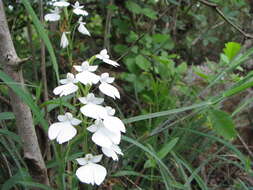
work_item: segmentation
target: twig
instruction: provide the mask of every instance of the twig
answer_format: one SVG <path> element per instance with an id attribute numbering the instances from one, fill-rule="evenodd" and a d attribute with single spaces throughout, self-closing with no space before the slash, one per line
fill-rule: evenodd
<path id="1" fill-rule="evenodd" d="M 1 96 L 0 95 L 0 100 L 4 102 L 10 106 L 11 106 L 11 105 L 10 101 L 5 98 Z"/>
<path id="2" fill-rule="evenodd" d="M 240 135 L 239 134 L 237 135 L 244 148 L 245 148 L 251 157 L 253 158 L 253 154 L 251 150 L 250 150 L 248 146 Z"/>
<path id="3" fill-rule="evenodd" d="M 210 1 L 202 0 L 197 0 L 201 3 L 213 9 L 214 9 L 215 12 L 219 15 L 229 24 L 240 33 L 246 38 L 249 39 L 253 39 L 253 35 L 249 34 L 244 31 L 238 26 L 231 21 L 231 20 L 227 18 L 224 14 L 219 8 L 217 4 L 209 2 Z"/>

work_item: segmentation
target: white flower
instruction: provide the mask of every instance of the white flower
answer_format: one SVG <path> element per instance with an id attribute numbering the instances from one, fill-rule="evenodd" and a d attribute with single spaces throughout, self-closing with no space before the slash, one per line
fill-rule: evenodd
<path id="1" fill-rule="evenodd" d="M 108 111 L 107 112 L 108 115 L 102 118 L 104 119 L 103 122 L 104 126 L 111 131 L 115 132 L 115 131 L 119 130 L 118 131 L 125 133 L 126 131 L 124 123 L 117 117 L 113 116 L 115 113 L 115 109 L 112 108 L 108 106 L 104 108 Z"/>
<path id="2" fill-rule="evenodd" d="M 88 154 L 84 157 L 86 158 L 80 158 L 76 159 L 78 163 L 78 164 L 82 165 L 81 167 L 77 169 L 76 174 L 78 178 L 81 182 L 94 185 L 94 184 L 99 185 L 103 182 L 105 178 L 107 173 L 106 169 L 102 166 L 96 163 L 100 162 L 102 158 L 102 155 L 94 156 L 92 154 Z"/>
<path id="3" fill-rule="evenodd" d="M 92 135 L 92 141 L 96 144 L 101 147 L 105 147 L 106 148 L 111 149 L 112 145 L 115 144 L 119 144 L 120 142 L 121 137 L 121 133 L 117 130 L 113 132 L 114 131 L 109 130 L 106 128 L 105 127 L 102 121 L 103 120 L 96 120 L 94 125 L 91 125 L 91 126 L 87 128 L 87 130 L 95 134 Z"/>
<path id="4" fill-rule="evenodd" d="M 86 61 L 84 62 L 83 62 L 81 66 L 74 66 L 75 69 L 79 72 L 81 72 L 76 75 L 76 79 L 85 85 L 89 84 L 89 85 L 98 83 L 100 78 L 99 76 L 91 72 L 97 71 L 96 70 L 98 66 L 90 66 L 88 62 Z"/>
<path id="5" fill-rule="evenodd" d="M 51 10 L 51 13 L 45 15 L 44 17 L 45 21 L 56 21 L 60 20 L 60 11 L 57 7 L 53 10 Z"/>
<path id="6" fill-rule="evenodd" d="M 63 32 L 61 38 L 60 47 L 65 48 L 69 45 L 69 42 L 66 34 L 69 32 Z"/>
<path id="7" fill-rule="evenodd" d="M 53 123 L 55 124 L 50 125 L 48 132 L 49 139 L 52 140 L 56 139 L 56 141 L 60 144 L 61 144 L 70 140 L 76 135 L 77 131 L 73 126 L 79 125 L 81 122 L 81 121 L 75 118 L 73 118 L 72 114 L 67 112 L 65 115 L 59 115 L 58 118 L 59 122 Z"/>
<path id="8" fill-rule="evenodd" d="M 71 4 L 70 3 L 65 1 L 66 0 L 61 0 L 56 2 L 55 3 L 54 1 L 53 6 L 58 7 L 67 7 Z"/>
<path id="9" fill-rule="evenodd" d="M 110 59 L 108 58 L 110 58 L 108 54 L 106 49 L 102 49 L 104 50 L 101 50 L 99 54 L 96 55 L 97 58 L 102 60 L 102 61 L 115 67 L 119 66 L 120 65 L 116 62 Z"/>
<path id="10" fill-rule="evenodd" d="M 80 99 L 78 100 L 86 106 L 81 107 L 80 111 L 86 116 L 95 119 L 99 119 L 105 117 L 106 117 L 107 113 L 106 109 L 102 106 L 99 104 L 102 104 L 104 100 L 103 98 L 96 98 L 92 92 L 85 97 L 78 98 Z"/>
<path id="11" fill-rule="evenodd" d="M 73 12 L 77 15 L 87 16 L 88 14 L 88 12 L 84 10 L 83 9 L 84 6 L 80 6 L 79 2 L 77 0 L 76 3 L 73 5 L 72 5 L 74 9 L 73 8 Z"/>
<path id="12" fill-rule="evenodd" d="M 112 144 L 112 146 L 110 148 L 102 147 L 102 151 L 107 157 L 111 157 L 112 159 L 116 161 L 118 160 L 118 155 L 116 154 L 123 155 L 122 151 L 121 150 L 118 145 Z"/>
<path id="13" fill-rule="evenodd" d="M 68 78 L 60 80 L 60 83 L 63 84 L 59 86 L 54 89 L 53 92 L 56 95 L 65 96 L 75 92 L 78 90 L 78 86 L 74 84 L 78 82 L 75 78 L 73 74 L 69 73 L 68 72 L 67 77 Z"/>
<path id="14" fill-rule="evenodd" d="M 9 10 L 12 11 L 14 7 L 12 5 L 8 5 Z"/>
<path id="15" fill-rule="evenodd" d="M 108 73 L 104 73 L 100 76 L 100 80 L 101 84 L 99 86 L 99 90 L 106 95 L 111 97 L 115 99 L 116 98 L 120 98 L 120 95 L 118 90 L 114 86 L 110 85 L 114 80 L 114 78 L 113 77 L 109 77 L 109 74 Z"/>
<path id="16" fill-rule="evenodd" d="M 78 22 L 79 24 L 78 31 L 83 34 L 86 35 L 91 36 L 89 31 L 88 30 L 85 26 L 86 23 L 84 22 L 82 22 L 82 17 L 80 17 Z"/>

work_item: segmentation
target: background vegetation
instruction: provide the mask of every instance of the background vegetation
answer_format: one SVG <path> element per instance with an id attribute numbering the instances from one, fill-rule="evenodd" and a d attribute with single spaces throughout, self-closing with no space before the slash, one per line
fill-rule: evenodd
<path id="1" fill-rule="evenodd" d="M 105 183 L 96 189 L 118 190 L 125 189 L 133 190 L 142 189 L 146 190 L 159 189 L 219 189 L 248 190 L 253 188 L 252 167 L 252 147 L 253 143 L 252 118 L 252 68 L 250 60 L 253 53 L 252 44 L 252 18 L 250 2 L 242 0 L 124 0 L 81 0 L 89 14 L 86 26 L 92 34 L 92 38 L 78 36 L 73 47 L 73 61 L 69 59 L 65 52 L 59 47 L 60 35 L 54 24 L 50 24 L 45 33 L 38 27 L 45 27 L 45 23 L 38 23 L 34 14 L 39 12 L 38 2 L 23 0 L 19 2 L 8 0 L 4 2 L 9 26 L 17 53 L 22 58 L 30 58 L 23 66 L 23 74 L 25 79 L 26 91 L 15 87 L 10 78 L 0 70 L 0 137 L 0 189 L 27 189 L 32 186 L 45 189 L 57 189 L 54 175 L 59 164 L 53 155 L 47 154 L 51 146 L 47 139 L 46 128 L 56 118 L 58 106 L 62 106 L 75 111 L 74 106 L 54 97 L 52 91 L 57 83 L 58 67 L 59 73 L 67 73 L 71 67 L 70 61 L 74 63 L 87 58 L 99 52 L 103 47 L 107 48 L 114 59 L 120 63 L 120 68 L 112 71 L 104 66 L 102 70 L 111 72 L 115 77 L 122 96 L 121 100 L 110 103 L 116 106 L 127 127 L 127 132 L 123 139 L 122 149 L 125 155 L 117 162 L 105 162 L 110 173 Z M 13 88 L 33 111 L 34 121 L 47 167 L 50 172 L 51 188 L 33 182 L 27 172 L 27 166 L 22 157 L 22 143 L 16 134 L 15 119 L 9 102 L 8 87 Z M 47 48 L 46 55 L 47 91 L 45 96 L 45 83 L 41 80 L 41 39 L 45 40 L 48 35 L 53 49 Z M 65 162 L 71 162 L 81 154 L 79 147 L 74 145 Z M 74 174 L 66 170 L 64 189 L 73 189 L 77 180 L 68 185 L 68 176 Z M 50 9 L 44 0 L 44 12 Z M 90 187 L 80 184 L 80 188 L 85 187 Z M 57 62 L 53 62 L 54 58 L 53 51 Z M 13 5 L 13 10 L 7 7 Z"/>

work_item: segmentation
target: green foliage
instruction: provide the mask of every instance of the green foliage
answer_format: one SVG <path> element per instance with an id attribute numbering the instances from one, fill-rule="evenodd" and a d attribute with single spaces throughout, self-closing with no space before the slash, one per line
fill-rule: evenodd
<path id="1" fill-rule="evenodd" d="M 92 13 L 87 18 L 87 27 L 92 33 L 92 38 L 84 38 L 77 35 L 73 51 L 77 58 L 73 60 L 74 65 L 82 58 L 86 58 L 97 53 L 100 49 L 96 49 L 94 43 L 105 47 L 104 40 L 106 36 L 110 41 L 109 46 L 112 58 L 120 57 L 120 72 L 115 70 L 114 76 L 122 80 L 117 83 L 122 85 L 122 99 L 118 105 L 127 127 L 127 135 L 123 137 L 124 143 L 122 147 L 124 154 L 119 163 L 110 168 L 111 163 L 105 162 L 108 167 L 108 184 L 112 181 L 117 181 L 107 188 L 118 190 L 127 188 L 131 190 L 140 189 L 150 190 L 155 189 L 221 189 L 225 188 L 240 189 L 251 189 L 250 183 L 234 173 L 233 177 L 224 175 L 221 181 L 213 186 L 219 173 L 229 174 L 231 168 L 251 177 L 251 158 L 245 152 L 238 149 L 236 143 L 230 140 L 236 139 L 238 132 L 237 125 L 241 118 L 241 113 L 248 109 L 253 98 L 249 98 L 235 105 L 235 109 L 229 112 L 223 108 L 224 102 L 250 89 L 253 85 L 252 81 L 253 71 L 249 72 L 242 66 L 253 54 L 252 48 L 243 52 L 242 45 L 236 42 L 242 41 L 242 37 L 227 23 L 209 7 L 194 1 L 156 0 L 140 1 L 134 0 L 116 1 L 111 5 L 107 5 L 107 1 L 99 1 L 87 0 L 87 9 Z M 70 65 L 69 61 L 58 47 L 59 41 L 59 32 L 46 31 L 38 19 L 37 4 L 22 0 L 24 7 L 14 12 L 7 12 L 12 29 L 14 42 L 18 53 L 25 57 L 29 57 L 30 53 L 24 46 L 28 46 L 25 10 L 30 16 L 37 33 L 33 33 L 33 39 L 36 52 L 36 64 L 39 69 L 39 40 L 44 39 L 49 55 L 46 55 L 49 91 L 49 96 L 52 97 L 53 83 L 59 79 L 59 70 L 64 73 Z M 21 150 L 21 142 L 14 128 L 15 118 L 9 107 L 5 105 L 3 111 L 0 115 L 0 125 L 5 127 L 0 129 L 0 156 L 4 155 L 9 162 L 13 176 L 6 175 L 9 169 L 0 162 L 0 175 L 1 181 L 0 189 L 9 189 L 13 188 L 24 189 L 35 188 L 50 189 L 50 188 L 32 181 L 26 170 L 26 165 L 22 159 Z M 43 87 L 41 82 L 33 80 L 31 69 L 28 64 L 23 66 L 27 85 L 33 84 L 36 88 L 23 89 L 4 73 L 0 70 L 0 77 L 3 82 L 0 87 L 1 96 L 8 98 L 7 86 L 11 88 L 33 111 L 35 125 L 40 124 L 47 130 L 48 122 L 45 118 L 45 112 L 49 113 L 50 119 L 55 118 L 57 112 L 55 108 L 76 113 L 77 102 L 67 102 L 72 97 L 55 98 L 44 102 L 42 99 Z M 47 162 L 47 167 L 56 173 L 50 180 L 54 187 L 58 189 L 74 189 L 89 188 L 79 184 L 73 171 L 76 167 L 75 159 L 82 156 L 84 151 L 80 148 L 80 144 L 88 146 L 87 134 L 77 136 L 77 139 L 61 147 L 52 143 L 50 147 L 57 153 Z M 243 1 L 232 0 L 228 1 L 214 0 L 209 2 L 217 3 L 228 19 L 238 25 L 243 21 L 250 26 L 247 4 Z M 109 23 L 111 32 L 104 36 L 107 13 L 110 9 L 113 13 Z M 63 167 L 69 164 L 73 163 L 73 168 L 66 172 Z M 96 152 L 97 148 L 93 146 L 92 151 Z M 78 130 L 83 130 L 83 125 Z"/>
<path id="2" fill-rule="evenodd" d="M 225 48 L 223 50 L 225 55 L 228 57 L 229 61 L 230 61 L 240 52 L 241 46 L 239 43 L 233 42 L 229 42 L 225 44 Z"/>
<path id="3" fill-rule="evenodd" d="M 224 137 L 225 138 L 229 140 L 231 140 L 235 138 L 237 134 L 236 129 L 235 131 L 235 126 L 232 119 L 229 114 L 223 111 L 219 110 L 211 109 L 209 112 L 209 118 L 213 128 L 217 131 L 217 133 Z"/>

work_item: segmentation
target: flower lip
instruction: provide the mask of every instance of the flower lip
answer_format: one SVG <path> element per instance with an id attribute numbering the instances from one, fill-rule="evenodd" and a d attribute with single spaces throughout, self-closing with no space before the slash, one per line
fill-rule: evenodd
<path id="1" fill-rule="evenodd" d="M 56 2 L 55 3 L 54 1 L 53 6 L 58 7 L 67 7 L 71 4 L 70 3 L 65 1 L 66 0 L 61 0 Z"/>

